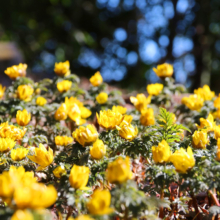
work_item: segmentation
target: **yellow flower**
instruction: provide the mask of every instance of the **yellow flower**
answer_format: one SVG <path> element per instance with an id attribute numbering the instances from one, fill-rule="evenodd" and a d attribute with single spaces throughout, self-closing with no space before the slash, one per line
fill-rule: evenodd
<path id="1" fill-rule="evenodd" d="M 90 154 L 93 159 L 99 160 L 103 158 L 103 157 L 106 153 L 106 147 L 103 142 L 102 140 L 98 139 L 93 143 L 93 145 L 94 146 L 90 147 Z"/>
<path id="2" fill-rule="evenodd" d="M 107 190 L 102 190 L 96 189 L 87 204 L 87 208 L 90 214 L 91 213 L 93 215 L 102 215 L 109 214 L 113 212 L 113 210 L 114 209 L 110 208 L 111 200 L 111 195 L 109 191 Z"/>
<path id="3" fill-rule="evenodd" d="M 138 111 L 141 111 L 147 108 L 147 105 L 150 104 L 151 100 L 151 96 L 149 96 L 146 98 L 147 97 L 143 94 L 137 94 L 137 96 L 135 97 L 131 96 L 130 99 L 131 102 L 135 107 Z"/>
<path id="4" fill-rule="evenodd" d="M 196 90 L 194 90 L 194 94 L 196 94 L 204 99 L 205 101 L 210 100 L 215 96 L 215 92 L 212 92 L 209 87 L 208 85 L 204 85 L 203 88 L 199 88 Z"/>
<path id="5" fill-rule="evenodd" d="M 90 124 L 85 127 L 81 126 L 72 133 L 72 135 L 75 141 L 76 141 L 84 147 L 91 144 L 96 141 L 96 140 L 98 137 L 98 133 L 94 125 L 93 125 Z"/>
<path id="6" fill-rule="evenodd" d="M 41 89 L 40 88 L 36 88 L 38 89 L 35 89 L 35 94 L 37 95 L 41 93 Z"/>
<path id="7" fill-rule="evenodd" d="M 163 89 L 163 84 L 156 83 L 154 84 L 149 84 L 146 88 L 149 95 L 155 95 L 156 96 L 160 94 Z"/>
<path id="8" fill-rule="evenodd" d="M 218 138 L 217 141 L 217 145 L 218 147 L 216 155 L 217 156 L 216 160 L 220 161 L 220 138 Z"/>
<path id="9" fill-rule="evenodd" d="M 219 109 L 220 107 L 220 92 L 219 95 L 215 100 L 214 103 L 214 107 Z"/>
<path id="10" fill-rule="evenodd" d="M 11 156 L 12 160 L 16 161 L 20 161 L 24 159 L 27 155 L 29 150 L 24 148 L 16 148 L 18 149 L 13 149 L 11 152 Z"/>
<path id="11" fill-rule="evenodd" d="M 185 149 L 181 148 L 174 153 L 170 156 L 170 160 L 173 164 L 178 172 L 182 173 L 186 173 L 188 169 L 193 168 L 195 164 L 195 161 L 192 150 L 189 146 L 187 149 L 187 152 Z"/>
<path id="12" fill-rule="evenodd" d="M 64 80 L 58 83 L 57 84 L 57 88 L 59 92 L 64 93 L 62 92 L 67 92 L 71 87 L 72 86 L 72 82 L 68 80 Z"/>
<path id="13" fill-rule="evenodd" d="M 148 108 L 146 109 L 141 111 L 140 121 L 142 125 L 147 126 L 154 125 L 155 123 L 154 110 L 152 108 Z"/>
<path id="14" fill-rule="evenodd" d="M 56 136 L 55 139 L 55 144 L 57 145 L 66 146 L 71 143 L 73 142 L 73 138 L 72 137 L 64 136 Z"/>
<path id="15" fill-rule="evenodd" d="M 99 71 L 95 73 L 90 79 L 90 83 L 94 86 L 96 87 L 100 85 L 101 83 L 102 85 L 103 79 Z"/>
<path id="16" fill-rule="evenodd" d="M 103 104 L 107 102 L 108 98 L 108 94 L 104 92 L 101 92 L 101 94 L 100 92 L 98 96 L 96 96 L 96 100 L 99 104 Z"/>
<path id="17" fill-rule="evenodd" d="M 17 141 L 12 140 L 14 139 L 8 138 L 0 138 L 0 152 L 7 152 L 9 151 L 15 146 L 16 142 Z"/>
<path id="18" fill-rule="evenodd" d="M 78 189 L 84 190 L 89 189 L 86 186 L 88 182 L 89 176 L 90 171 L 88 167 L 82 166 L 78 166 L 74 164 L 71 170 L 69 178 L 70 183 L 73 188 Z"/>
<path id="19" fill-rule="evenodd" d="M 35 155 L 31 156 L 28 156 L 29 159 L 36 163 L 40 165 L 39 169 L 37 170 L 43 169 L 50 165 L 53 161 L 53 151 L 49 146 L 48 152 L 45 147 L 45 146 L 40 143 L 39 148 L 35 148 Z"/>
<path id="20" fill-rule="evenodd" d="M 11 220 L 34 220 L 34 218 L 32 214 L 27 210 L 17 210 L 13 215 L 11 218 Z"/>
<path id="21" fill-rule="evenodd" d="M 4 95 L 4 94 L 6 87 L 3 87 L 0 83 L 0 100 Z"/>
<path id="22" fill-rule="evenodd" d="M 158 65 L 157 64 L 157 68 L 153 68 L 154 73 L 155 72 L 157 76 L 163 78 L 167 77 L 171 77 L 173 74 L 173 66 L 171 64 L 165 63 L 164 64 Z"/>
<path id="23" fill-rule="evenodd" d="M 220 108 L 218 108 L 217 111 L 213 112 L 212 114 L 214 118 L 220 119 Z"/>
<path id="24" fill-rule="evenodd" d="M 36 105 L 41 106 L 45 106 L 43 105 L 47 104 L 47 100 L 43 97 L 39 96 L 41 97 L 38 97 L 36 100 Z"/>
<path id="25" fill-rule="evenodd" d="M 106 171 L 106 176 L 107 180 L 111 183 L 121 183 L 125 182 L 130 179 L 132 178 L 132 174 L 130 166 L 130 162 L 129 157 L 126 157 L 124 160 L 122 157 L 118 157 L 116 160 L 108 164 L 107 173 Z"/>
<path id="26" fill-rule="evenodd" d="M 61 178 L 61 176 L 66 174 L 67 173 L 64 167 L 65 166 L 59 166 L 57 167 L 53 170 L 53 172 L 54 176 L 58 178 Z"/>
<path id="27" fill-rule="evenodd" d="M 26 128 L 23 128 L 23 130 L 13 125 L 8 125 L 8 122 L 6 122 L 1 124 L 0 125 L 0 137 L 5 138 L 10 138 L 14 140 L 21 140 L 25 134 L 26 132 Z"/>
<path id="28" fill-rule="evenodd" d="M 26 75 L 27 64 L 23 64 L 21 63 L 18 65 L 13 65 L 12 67 L 8 67 L 5 71 L 5 74 L 9 76 L 12 80 L 16 79 L 18 77 L 22 77 Z"/>
<path id="29" fill-rule="evenodd" d="M 214 118 L 213 118 L 212 114 L 209 114 L 207 119 L 201 118 L 200 119 L 200 126 L 196 125 L 198 129 L 200 129 L 204 128 L 208 131 L 213 131 L 215 126 Z"/>
<path id="30" fill-rule="evenodd" d="M 162 140 L 158 145 L 157 147 L 155 146 L 152 147 L 152 150 L 153 158 L 156 164 L 157 163 L 161 163 L 168 162 L 171 155 L 171 151 L 169 146 L 167 142 L 164 140 Z"/>
<path id="31" fill-rule="evenodd" d="M 220 125 L 216 126 L 215 125 L 214 132 L 214 137 L 217 141 L 219 137 L 220 139 Z"/>
<path id="32" fill-rule="evenodd" d="M 135 127 L 125 121 L 123 121 L 120 126 L 117 126 L 117 128 L 119 131 L 119 135 L 123 138 L 129 141 L 131 141 L 137 136 L 138 132 L 138 131 L 137 127 Z"/>
<path id="33" fill-rule="evenodd" d="M 95 220 L 88 215 L 82 215 L 78 216 L 75 220 L 90 220 Z M 72 217 L 72 219 L 70 219 L 68 218 L 68 220 L 74 220 Z"/>
<path id="34" fill-rule="evenodd" d="M 98 124 L 102 127 L 106 129 L 115 129 L 116 127 L 117 126 L 121 124 L 119 123 L 121 123 L 123 119 L 123 115 L 119 112 L 113 111 L 109 109 L 108 110 L 102 111 L 99 112 L 101 113 L 96 113 Z"/>
<path id="35" fill-rule="evenodd" d="M 69 61 L 67 61 L 63 62 L 55 63 L 55 65 L 54 72 L 57 74 L 55 75 L 62 76 L 66 76 L 70 75 L 70 65 Z"/>
<path id="36" fill-rule="evenodd" d="M 62 103 L 64 104 L 60 104 L 62 105 L 56 110 L 58 111 L 56 111 L 54 116 L 56 120 L 65 120 L 67 117 L 67 109 L 66 104 Z"/>
<path id="37" fill-rule="evenodd" d="M 181 101 L 182 103 L 182 104 L 186 105 L 189 109 L 193 110 L 197 110 L 198 111 L 202 108 L 204 101 L 204 100 L 201 96 L 195 95 L 191 95 L 188 97 L 183 97 Z"/>
<path id="38" fill-rule="evenodd" d="M 20 85 L 19 87 L 18 85 L 17 92 L 17 96 L 19 99 L 27 102 L 31 100 L 31 97 L 34 91 L 34 90 L 31 86 L 27 85 Z"/>
<path id="39" fill-rule="evenodd" d="M 205 149 L 207 144 L 209 143 L 208 134 L 207 136 L 207 132 L 206 130 L 202 130 L 200 131 L 195 131 L 193 135 L 192 136 L 192 144 L 194 148 Z"/>
<path id="40" fill-rule="evenodd" d="M 127 110 L 127 108 L 122 106 L 113 106 L 112 109 L 112 111 L 120 112 L 121 114 L 125 114 Z"/>
<path id="41" fill-rule="evenodd" d="M 31 114 L 26 111 L 28 110 L 24 109 L 23 111 L 19 110 L 17 111 L 16 118 L 17 123 L 21 126 L 25 126 L 30 122 L 31 118 Z"/>

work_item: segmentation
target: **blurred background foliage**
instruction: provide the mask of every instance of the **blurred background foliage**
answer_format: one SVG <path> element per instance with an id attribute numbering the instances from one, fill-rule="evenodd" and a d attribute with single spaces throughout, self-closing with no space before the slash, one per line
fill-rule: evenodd
<path id="1" fill-rule="evenodd" d="M 6 0 L 0 2 L 0 55 L 0 75 L 2 79 L 4 68 L 11 64 L 16 64 L 22 60 L 28 64 L 30 72 L 39 77 L 54 77 L 53 68 L 55 62 L 69 60 L 72 72 L 80 76 L 90 77 L 95 71 L 100 70 L 105 81 L 129 89 L 137 89 L 144 88 L 147 83 L 160 81 L 152 70 L 152 67 L 159 63 L 168 62 L 174 65 L 176 83 L 183 83 L 192 90 L 204 84 L 209 84 L 215 92 L 220 92 L 218 84 L 220 76 L 220 0 L 214 0 L 98 0 L 24 0 L 20 1 L 14 0 Z M 10 41 L 10 49 L 14 51 L 13 56 L 18 57 L 11 61 L 7 55 L 8 47 L 3 46 Z M 20 50 L 23 58 L 19 57 Z"/>

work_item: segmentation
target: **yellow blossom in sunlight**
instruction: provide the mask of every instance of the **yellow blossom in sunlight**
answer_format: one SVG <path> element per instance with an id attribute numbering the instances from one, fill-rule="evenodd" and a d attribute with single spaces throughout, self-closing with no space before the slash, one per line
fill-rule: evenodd
<path id="1" fill-rule="evenodd" d="M 69 61 L 67 61 L 63 62 L 55 63 L 54 72 L 57 74 L 55 75 L 62 76 L 66 76 L 70 75 L 70 65 Z"/>
<path id="2" fill-rule="evenodd" d="M 99 71 L 95 73 L 90 79 L 90 83 L 94 86 L 96 87 L 100 85 L 101 83 L 102 85 L 103 79 Z"/>
<path id="3" fill-rule="evenodd" d="M 75 141 L 76 141 L 84 147 L 91 144 L 96 141 L 98 137 L 98 133 L 94 125 L 93 125 L 90 124 L 85 127 L 81 126 L 72 133 L 72 135 Z"/>
<path id="4" fill-rule="evenodd" d="M 76 104 L 73 105 L 72 104 L 68 111 L 68 115 L 70 119 L 76 123 L 76 125 L 81 125 L 85 123 L 87 121 L 81 117 L 81 112 L 80 107 Z"/>
<path id="5" fill-rule="evenodd" d="M 119 112 L 113 111 L 109 109 L 108 110 L 100 111 L 100 114 L 96 113 L 97 120 L 99 125 L 104 128 L 107 129 L 115 129 L 116 127 L 117 126 L 121 124 L 119 123 L 121 123 L 123 119 L 123 115 Z"/>
<path id="6" fill-rule="evenodd" d="M 71 87 L 72 86 L 72 82 L 68 80 L 64 80 L 62 81 L 57 83 L 57 88 L 59 92 L 64 93 L 62 92 L 67 92 Z"/>
<path id="7" fill-rule="evenodd" d="M 125 114 L 127 110 L 127 108 L 122 106 L 113 106 L 112 109 L 112 111 L 120 112 L 121 114 Z"/>
<path id="8" fill-rule="evenodd" d="M 28 156 L 29 159 L 34 162 L 40 165 L 39 169 L 37 170 L 40 170 L 45 168 L 50 165 L 53 161 L 53 151 L 49 146 L 48 151 L 47 151 L 44 145 L 40 143 L 39 148 L 35 148 L 35 154 L 32 156 Z"/>
<path id="9" fill-rule="evenodd" d="M 152 108 L 148 108 L 146 109 L 141 111 L 140 121 L 142 125 L 147 126 L 154 125 L 155 123 L 154 110 Z"/>
<path id="10" fill-rule="evenodd" d="M 64 167 L 65 166 L 59 166 L 57 167 L 53 170 L 53 172 L 54 176 L 58 178 L 61 178 L 61 176 L 66 174 L 67 173 Z"/>
<path id="11" fill-rule="evenodd" d="M 120 126 L 124 123 L 131 124 L 132 120 L 133 120 L 133 116 L 129 115 L 124 115 L 122 122 L 121 121 Z"/>
<path id="12" fill-rule="evenodd" d="M 71 143 L 73 142 L 73 138 L 72 137 L 64 136 L 56 136 L 55 139 L 55 144 L 57 145 L 66 146 Z"/>
<path id="13" fill-rule="evenodd" d="M 70 183 L 73 188 L 78 189 L 85 190 L 89 188 L 85 186 L 88 184 L 89 175 L 90 171 L 88 167 L 82 166 L 78 166 L 74 164 L 71 170 L 69 178 Z"/>
<path id="14" fill-rule="evenodd" d="M 196 125 L 198 129 L 202 129 L 204 128 L 208 131 L 213 131 L 215 127 L 215 124 L 214 119 L 212 114 L 209 114 L 207 118 L 208 119 L 200 118 L 200 126 L 198 125 Z"/>
<path id="15" fill-rule="evenodd" d="M 45 106 L 43 105 L 47 104 L 47 100 L 43 97 L 41 96 L 37 98 L 36 101 L 36 105 L 41 106 Z"/>
<path id="16" fill-rule="evenodd" d="M 204 99 L 205 101 L 210 100 L 215 96 L 215 92 L 211 91 L 209 86 L 208 85 L 204 85 L 203 88 L 199 88 L 196 90 L 194 90 L 194 94 L 196 94 Z"/>
<path id="17" fill-rule="evenodd" d="M 19 85 L 17 89 L 17 96 L 19 99 L 27 102 L 31 100 L 31 97 L 34 91 L 34 90 L 31 86 L 27 85 Z"/>
<path id="18" fill-rule="evenodd" d="M 64 103 L 62 104 L 61 105 L 56 111 L 54 117 L 55 119 L 60 121 L 61 120 L 65 120 L 67 117 L 67 108 L 65 104 Z"/>
<path id="19" fill-rule="evenodd" d="M 90 147 L 90 154 L 93 159 L 99 160 L 103 158 L 103 157 L 106 153 L 106 147 L 103 142 L 102 140 L 98 139 L 93 143 L 93 145 L 94 146 Z"/>
<path id="20" fill-rule="evenodd" d="M 17 123 L 21 126 L 25 126 L 30 122 L 31 118 L 31 114 L 26 111 L 28 110 L 24 109 L 23 111 L 19 110 L 17 111 L 16 118 Z"/>
<path id="21" fill-rule="evenodd" d="M 189 146 L 187 149 L 187 152 L 185 149 L 181 148 L 173 153 L 170 157 L 170 162 L 172 162 L 175 167 L 177 171 L 178 172 L 182 173 L 186 173 L 189 169 L 193 168 L 195 164 L 195 161 L 192 150 Z"/>
<path id="22" fill-rule="evenodd" d="M 11 152 L 11 156 L 12 160 L 16 161 L 20 161 L 24 159 L 27 155 L 29 150 L 25 148 L 16 148 L 18 149 L 13 149 Z"/>
<path id="23" fill-rule="evenodd" d="M 218 118 L 216 119 L 220 119 L 220 108 L 218 108 L 217 111 L 213 112 L 212 114 L 215 119 Z"/>
<path id="24" fill-rule="evenodd" d="M 12 140 L 14 139 L 8 138 L 0 138 L 0 152 L 7 152 L 9 151 L 15 146 L 16 142 L 17 141 Z"/>
<path id="25" fill-rule="evenodd" d="M 199 131 L 195 131 L 193 135 L 192 136 L 192 144 L 194 148 L 203 149 L 205 149 L 207 144 L 209 143 L 208 134 L 207 136 L 207 132 L 206 130 L 203 130 Z"/>
<path id="26" fill-rule="evenodd" d="M 147 85 L 146 89 L 147 89 L 148 94 L 153 96 L 154 94 L 156 96 L 160 94 L 163 89 L 163 84 L 155 83 L 156 84 L 151 84 Z"/>
<path id="27" fill-rule="evenodd" d="M 23 64 L 21 63 L 18 65 L 13 65 L 12 67 L 8 67 L 5 71 L 5 74 L 9 76 L 10 78 L 10 79 L 14 80 L 18 77 L 22 77 L 26 76 L 26 74 L 27 64 Z"/>
<path id="28" fill-rule="evenodd" d="M 153 161 L 154 159 L 155 163 L 161 163 L 168 162 L 171 155 L 171 152 L 170 147 L 166 141 L 164 140 L 162 140 L 158 145 L 157 147 L 155 146 L 152 147 Z"/>
<path id="29" fill-rule="evenodd" d="M 111 195 L 109 191 L 108 190 L 104 190 L 96 189 L 90 199 L 87 204 L 87 208 L 90 214 L 95 215 L 102 215 L 109 214 L 113 212 L 113 210 L 114 209 L 110 208 L 111 200 Z"/>
<path id="30" fill-rule="evenodd" d="M 20 210 L 20 209 L 16 211 L 11 218 L 11 220 L 34 220 L 34 218 L 32 214 L 27 210 Z"/>
<path id="31" fill-rule="evenodd" d="M 220 137 L 220 125 L 216 126 L 214 128 L 214 137 L 217 141 Z"/>
<path id="32" fill-rule="evenodd" d="M 95 220 L 88 215 L 82 215 L 78 216 L 78 217 L 74 219 L 72 218 L 73 219 L 68 218 L 68 220 Z"/>
<path id="33" fill-rule="evenodd" d="M 107 102 L 108 98 L 108 94 L 104 92 L 101 92 L 101 94 L 100 92 L 98 96 L 96 96 L 96 100 L 99 104 L 103 104 Z"/>
<path id="34" fill-rule="evenodd" d="M 144 94 L 137 94 L 137 96 L 136 97 L 132 96 L 130 98 L 131 103 L 133 104 L 138 111 L 141 111 L 147 108 L 147 105 L 150 104 L 151 100 L 151 96 L 146 97 Z"/>
<path id="35" fill-rule="evenodd" d="M 204 101 L 204 100 L 201 96 L 195 95 L 191 95 L 188 97 L 183 97 L 181 101 L 182 103 L 183 104 L 187 106 L 190 110 L 194 110 L 198 111 L 202 108 Z"/>
<path id="36" fill-rule="evenodd" d="M 130 165 L 130 161 L 129 157 L 126 157 L 124 160 L 122 157 L 118 157 L 116 160 L 108 164 L 108 167 L 106 172 L 106 176 L 107 180 L 111 183 L 121 183 L 125 182 L 130 179 L 132 178 L 132 173 L 130 169 L 131 169 Z"/>
<path id="37" fill-rule="evenodd" d="M 135 127 L 129 123 L 128 123 L 125 121 L 123 121 L 120 126 L 117 126 L 117 128 L 119 131 L 119 135 L 123 138 L 129 141 L 133 141 L 132 140 L 137 137 L 138 132 L 138 128 L 136 127 Z"/>
<path id="38" fill-rule="evenodd" d="M 219 109 L 220 107 L 220 92 L 219 95 L 214 101 L 214 107 Z"/>
<path id="39" fill-rule="evenodd" d="M 4 94 L 6 87 L 3 87 L 0 83 L 0 100 L 4 95 Z"/>
<path id="40" fill-rule="evenodd" d="M 173 74 L 173 65 L 167 63 L 163 63 L 165 64 L 157 65 L 157 68 L 153 68 L 153 70 L 156 74 L 157 76 L 163 78 L 167 77 L 171 77 Z"/>

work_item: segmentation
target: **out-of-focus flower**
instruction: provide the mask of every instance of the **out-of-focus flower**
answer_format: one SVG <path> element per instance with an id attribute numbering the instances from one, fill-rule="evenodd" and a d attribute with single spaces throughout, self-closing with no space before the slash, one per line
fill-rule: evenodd
<path id="1" fill-rule="evenodd" d="M 63 62 L 55 63 L 55 65 L 54 72 L 57 74 L 55 75 L 62 76 L 66 76 L 70 75 L 70 65 L 69 61 L 67 61 Z"/>
<path id="2" fill-rule="evenodd" d="M 18 77 L 22 77 L 26 75 L 27 64 L 23 64 L 21 63 L 18 65 L 13 65 L 12 67 L 8 67 L 5 71 L 5 74 L 9 76 L 10 78 L 10 79 L 14 80 Z"/>
<path id="3" fill-rule="evenodd" d="M 220 107 L 220 92 L 219 95 L 214 101 L 214 107 L 219 109 Z"/>
<path id="4" fill-rule="evenodd" d="M 99 71 L 95 73 L 90 79 L 90 83 L 94 86 L 96 87 L 100 85 L 101 83 L 102 85 L 103 79 Z"/>
<path id="5" fill-rule="evenodd" d="M 35 155 L 31 156 L 28 156 L 29 159 L 36 163 L 40 165 L 41 166 L 37 169 L 39 170 L 43 169 L 50 165 L 53 161 L 53 151 L 49 146 L 48 152 L 46 149 L 44 145 L 40 143 L 39 146 L 39 148 L 35 148 Z"/>
<path id="6" fill-rule="evenodd" d="M 194 90 L 194 94 L 196 94 L 204 99 L 205 101 L 210 100 L 215 96 L 215 92 L 211 91 L 209 86 L 208 85 L 204 85 L 203 88 L 199 88 L 196 90 Z"/>
<path id="7" fill-rule="evenodd" d="M 157 147 L 155 146 L 152 147 L 152 150 L 153 158 L 156 164 L 157 163 L 161 163 L 168 162 L 171 155 L 171 151 L 169 146 L 167 142 L 164 140 L 162 140 L 158 145 Z"/>
<path id="8" fill-rule="evenodd" d="M 207 119 L 201 118 L 200 119 L 200 126 L 198 125 L 196 125 L 198 129 L 202 129 L 204 128 L 208 131 L 213 131 L 215 126 L 214 118 L 213 118 L 212 114 L 209 114 Z"/>
<path id="9" fill-rule="evenodd" d="M 220 161 L 220 138 L 218 138 L 217 141 L 217 145 L 218 147 L 216 155 L 216 157 L 217 155 L 216 160 Z"/>
<path id="10" fill-rule="evenodd" d="M 134 118 L 130 115 L 124 115 L 123 121 L 121 122 L 120 126 L 124 123 L 131 124 L 131 123 L 133 119 Z"/>
<path id="11" fill-rule="evenodd" d="M 22 210 L 20 209 L 16 211 L 11 218 L 11 220 L 34 220 L 34 218 L 32 214 L 27 210 Z"/>
<path id="12" fill-rule="evenodd" d="M 135 127 L 129 123 L 123 122 L 122 122 L 120 126 L 117 126 L 117 128 L 119 131 L 119 135 L 123 138 L 129 141 L 131 141 L 137 136 L 138 132 L 138 128 L 136 127 Z"/>
<path id="13" fill-rule="evenodd" d="M 72 135 L 75 141 L 76 141 L 84 147 L 91 144 L 96 141 L 98 137 L 98 133 L 94 125 L 93 125 L 90 124 L 85 127 L 81 126 L 72 133 Z"/>
<path id="14" fill-rule="evenodd" d="M 34 90 L 31 86 L 27 85 L 19 85 L 17 89 L 17 96 L 19 99 L 27 102 L 31 100 L 31 97 L 34 91 Z"/>
<path id="15" fill-rule="evenodd" d="M 57 83 L 57 88 L 59 92 L 64 93 L 62 92 L 67 92 L 71 87 L 72 86 L 72 82 L 68 80 L 64 80 L 62 81 Z"/>
<path id="16" fill-rule="evenodd" d="M 41 106 L 45 106 L 43 105 L 47 104 L 47 100 L 43 97 L 41 96 L 37 98 L 36 101 L 36 105 Z"/>
<path id="17" fill-rule="evenodd" d="M 137 94 L 137 96 L 135 97 L 131 96 L 130 99 L 131 103 L 134 105 L 137 110 L 141 112 L 142 110 L 146 109 L 148 104 L 150 104 L 151 100 L 151 96 L 149 96 L 146 98 L 147 97 L 143 94 Z"/>
<path id="18" fill-rule="evenodd" d="M 163 78 L 167 77 L 171 77 L 173 74 L 173 65 L 167 63 L 163 63 L 165 64 L 157 65 L 157 68 L 153 68 L 153 70 L 156 74 L 157 76 Z"/>
<path id="19" fill-rule="evenodd" d="M 174 153 L 170 156 L 170 160 L 173 164 L 178 172 L 182 173 L 186 173 L 188 170 L 189 169 L 194 167 L 195 163 L 195 161 L 192 150 L 189 146 L 187 149 L 187 152 L 185 149 L 181 148 Z"/>
<path id="20" fill-rule="evenodd" d="M 100 111 L 100 114 L 96 113 L 98 124 L 102 127 L 106 129 L 115 129 L 116 127 L 117 126 L 121 124 L 119 123 L 121 123 L 123 119 L 123 115 L 119 112 L 113 111 L 109 109 L 108 110 Z"/>
<path id="21" fill-rule="evenodd" d="M 12 160 L 16 161 L 20 161 L 24 159 L 27 155 L 29 150 L 24 148 L 16 148 L 18 149 L 13 149 L 11 152 L 11 156 Z"/>
<path id="22" fill-rule="evenodd" d="M 155 121 L 154 112 L 152 108 L 148 108 L 141 111 L 140 121 L 142 125 L 147 126 L 154 125 L 155 123 Z"/>
<path id="23" fill-rule="evenodd" d="M 217 111 L 213 112 L 212 114 L 215 119 L 218 118 L 216 119 L 220 119 L 220 108 L 218 108 Z"/>
<path id="24" fill-rule="evenodd" d="M 36 88 L 38 89 L 35 89 L 35 94 L 38 95 L 41 93 L 41 89 L 40 88 Z"/>
<path id="25" fill-rule="evenodd" d="M 65 166 L 59 166 L 57 167 L 53 170 L 53 172 L 54 176 L 58 178 L 61 178 L 61 176 L 66 174 L 67 173 L 64 167 Z"/>
<path id="26" fill-rule="evenodd" d="M 90 171 L 88 167 L 82 166 L 78 166 L 74 164 L 71 170 L 69 178 L 70 183 L 73 188 L 78 189 L 85 190 L 89 188 L 85 186 L 88 184 L 89 175 Z"/>
<path id="27" fill-rule="evenodd" d="M 93 143 L 93 145 L 94 146 L 90 147 L 90 154 L 93 159 L 99 160 L 103 158 L 103 157 L 106 153 L 106 147 L 103 142 L 102 140 L 98 139 Z"/>
<path id="28" fill-rule="evenodd" d="M 113 106 L 112 109 L 112 111 L 120 112 L 121 114 L 125 114 L 127 110 L 127 108 L 122 106 Z"/>
<path id="29" fill-rule="evenodd" d="M 108 94 L 104 92 L 101 92 L 101 94 L 100 92 L 98 96 L 96 96 L 96 100 L 99 104 L 103 104 L 107 102 L 108 98 Z"/>
<path id="30" fill-rule="evenodd" d="M 31 118 L 31 114 L 26 111 L 28 110 L 24 109 L 23 111 L 19 110 L 17 111 L 16 118 L 17 123 L 21 126 L 25 126 L 30 122 Z"/>
<path id="31" fill-rule="evenodd" d="M 67 117 L 67 109 L 66 104 L 62 103 L 64 104 L 60 104 L 62 105 L 56 110 L 55 115 L 54 114 L 55 119 L 60 121 L 61 120 L 65 120 Z"/>
<path id="32" fill-rule="evenodd" d="M 214 137 L 217 141 L 220 137 L 220 125 L 216 126 L 215 125 L 214 132 Z"/>
<path id="33" fill-rule="evenodd" d="M 93 215 L 102 215 L 109 214 L 113 212 L 113 210 L 114 209 L 110 208 L 111 200 L 111 195 L 109 191 L 107 190 L 102 190 L 96 189 L 98 190 L 95 190 L 88 203 L 87 204 L 87 208 L 90 214 L 91 213 Z"/>
<path id="34" fill-rule="evenodd" d="M 204 101 L 204 100 L 201 96 L 197 95 L 191 95 L 188 97 L 183 97 L 181 101 L 182 103 L 182 104 L 186 105 L 190 110 L 194 110 L 198 111 L 202 108 Z"/>
<path id="35" fill-rule="evenodd" d="M 0 152 L 7 152 L 9 151 L 15 146 L 16 142 L 17 141 L 12 140 L 14 139 L 8 138 L 0 138 Z"/>
<path id="36" fill-rule="evenodd" d="M 132 174 L 130 166 L 130 161 L 129 157 L 126 157 L 124 160 L 122 157 L 118 157 L 116 160 L 108 164 L 107 173 L 106 171 L 106 176 L 107 180 L 111 183 L 121 183 L 125 182 L 130 179 L 132 178 Z"/>
<path id="37" fill-rule="evenodd" d="M 72 137 L 64 136 L 56 136 L 55 139 L 55 144 L 57 145 L 66 146 L 71 143 L 73 142 L 73 138 Z"/>
<path id="38" fill-rule="evenodd" d="M 6 87 L 3 87 L 0 83 L 0 100 L 4 95 L 4 94 Z"/>
<path id="39" fill-rule="evenodd" d="M 156 96 L 160 94 L 163 89 L 163 84 L 155 83 L 156 84 L 151 84 L 147 85 L 146 89 L 147 89 L 148 94 L 153 96 L 154 94 Z"/>
<path id="40" fill-rule="evenodd" d="M 192 144 L 194 148 L 205 149 L 207 144 L 209 143 L 208 134 L 207 136 L 207 132 L 206 130 L 202 130 L 200 131 L 195 131 L 193 135 L 192 136 Z"/>

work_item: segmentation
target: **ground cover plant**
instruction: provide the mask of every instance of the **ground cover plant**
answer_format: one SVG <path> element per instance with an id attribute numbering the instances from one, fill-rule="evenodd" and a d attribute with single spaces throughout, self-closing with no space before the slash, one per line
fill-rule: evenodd
<path id="1" fill-rule="evenodd" d="M 71 73 L 69 61 L 61 63 L 55 63 L 54 71 L 57 76 L 53 79 L 44 79 L 36 83 L 26 76 L 27 64 L 21 64 L 10 67 L 5 70 L 5 74 L 13 80 L 12 85 L 7 88 L 0 85 L 0 211 L 1 219 L 24 220 L 74 220 L 112 219 L 116 220 L 151 219 L 217 219 L 220 212 L 219 196 L 220 190 L 220 96 L 216 97 L 215 93 L 206 85 L 194 91 L 194 94 L 188 94 L 184 86 L 175 84 L 172 77 L 173 69 L 172 65 L 165 63 L 154 68 L 155 73 L 160 77 L 161 83 L 147 85 L 146 93 L 140 93 L 126 101 L 121 91 L 109 89 L 108 85 L 104 83 L 101 74 L 97 71 L 90 79 L 90 86 L 86 89 L 81 89 L 80 80 L 76 75 Z"/>

